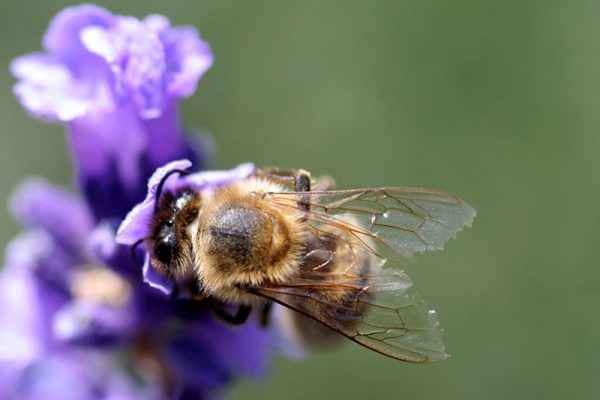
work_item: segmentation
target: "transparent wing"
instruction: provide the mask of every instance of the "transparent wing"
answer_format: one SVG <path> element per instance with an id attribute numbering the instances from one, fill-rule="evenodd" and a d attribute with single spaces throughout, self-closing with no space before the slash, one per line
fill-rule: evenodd
<path id="1" fill-rule="evenodd" d="M 398 265 L 414 253 L 429 250 L 435 251 L 443 248 L 443 244 L 466 226 L 470 226 L 476 214 L 475 209 L 458 197 L 441 191 L 417 188 L 372 188 L 349 190 L 301 193 L 293 192 L 269 193 L 265 195 L 266 199 L 280 206 L 287 207 L 296 207 L 299 198 L 310 207 L 306 217 L 313 228 L 319 230 L 323 226 L 338 227 L 348 230 L 357 240 L 360 246 Z"/>
<path id="2" fill-rule="evenodd" d="M 422 363 L 445 359 L 446 355 L 442 334 L 435 312 L 427 308 L 427 304 L 415 293 L 410 290 L 411 282 L 407 275 L 400 271 L 388 269 L 385 273 L 369 276 L 336 275 L 324 280 L 322 276 L 313 276 L 309 273 L 295 281 L 282 285 L 272 285 L 255 288 L 254 292 L 306 315 L 322 323 L 363 346 L 390 357 L 413 363 Z"/>
<path id="3" fill-rule="evenodd" d="M 284 284 L 269 284 L 254 289 L 255 293 L 273 300 L 317 320 L 358 343 L 390 357 L 410 362 L 421 363 L 447 358 L 436 314 L 411 288 L 412 284 L 407 275 L 397 267 L 415 252 L 441 249 L 446 241 L 473 221 L 476 210 L 456 196 L 439 191 L 415 188 L 380 188 L 337 191 L 300 193 L 288 192 L 264 194 L 265 199 L 281 207 L 292 207 L 305 214 L 308 230 L 304 259 L 298 275 Z M 298 206 L 299 202 L 309 205 L 309 210 Z"/>

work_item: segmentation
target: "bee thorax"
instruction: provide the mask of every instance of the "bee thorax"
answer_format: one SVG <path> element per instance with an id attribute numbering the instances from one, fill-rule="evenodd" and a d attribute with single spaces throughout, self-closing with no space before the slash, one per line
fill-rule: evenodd
<path id="1" fill-rule="evenodd" d="M 197 247 L 195 267 L 203 289 L 208 294 L 235 303 L 253 303 L 255 296 L 249 293 L 250 289 L 261 285 L 275 282 L 280 283 L 286 281 L 292 275 L 297 273 L 301 259 L 300 255 L 304 240 L 302 221 L 296 213 L 290 213 L 269 204 L 260 196 L 254 195 L 252 189 L 244 190 L 238 186 L 225 188 L 216 195 L 211 207 L 200 213 L 197 240 Z"/>
<path id="2" fill-rule="evenodd" d="M 204 249 L 216 262 L 218 268 L 226 272 L 234 272 L 238 270 L 254 270 L 269 262 L 269 255 L 272 242 L 273 227 L 269 217 L 259 210 L 246 208 L 241 206 L 231 206 L 223 208 L 215 213 L 204 234 L 206 248 Z"/>

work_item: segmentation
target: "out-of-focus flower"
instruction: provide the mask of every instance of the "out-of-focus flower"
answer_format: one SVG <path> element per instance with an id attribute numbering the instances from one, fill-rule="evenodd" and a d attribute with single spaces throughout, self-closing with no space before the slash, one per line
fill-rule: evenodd
<path id="1" fill-rule="evenodd" d="M 51 270 L 71 266 L 66 260 L 70 254 L 64 252 L 60 244 L 45 229 L 33 228 L 10 242 L 6 254 L 6 264 L 0 276 L 0 399 L 39 399 L 58 398 L 62 399 L 139 398 L 158 399 L 166 397 L 164 390 L 158 381 L 134 376 L 118 363 L 118 358 L 112 355 L 71 345 L 60 337 L 59 316 L 79 301 L 70 296 L 68 271 Z M 91 306 L 100 304 L 87 303 Z"/>
<path id="2" fill-rule="evenodd" d="M 115 229 L 105 221 L 95 225 L 82 200 L 40 179 L 33 179 L 22 184 L 13 195 L 11 205 L 12 214 L 29 228 L 28 232 L 12 242 L 7 249 L 6 266 L 0 275 L 0 340 L 0 375 L 4 384 L 0 384 L 0 389 L 15 393 L 22 389 L 21 381 L 39 379 L 53 381 L 47 374 L 60 373 L 59 379 L 73 379 L 81 373 L 92 374 L 104 364 L 111 364 L 110 371 L 115 371 L 115 356 L 124 357 L 140 376 L 134 379 L 121 368 L 118 379 L 124 382 L 129 379 L 128 389 L 150 390 L 158 396 L 178 391 L 191 396 L 203 396 L 224 386 L 236 375 L 258 376 L 264 372 L 269 351 L 274 348 L 274 332 L 267 330 L 255 319 L 235 329 L 215 320 L 206 305 L 188 300 L 174 300 L 142 282 L 142 273 L 131 264 L 128 248 L 115 244 Z M 30 376 L 29 371 L 48 358 L 55 359 L 61 368 L 39 367 L 45 372 Z M 102 354 L 93 365 L 84 364 L 89 371 L 70 370 L 69 365 L 78 365 L 91 356 L 87 353 Z M 229 179 L 237 173 L 234 169 L 232 173 L 208 172 L 193 175 Z M 94 386 L 108 385 L 112 375 L 103 380 L 97 379 L 81 389 L 88 391 Z M 20 394 L 17 398 L 34 398 Z M 145 385 L 133 384 L 141 380 Z"/>
<path id="3" fill-rule="evenodd" d="M 66 124 L 82 198 L 38 178 L 25 181 L 11 197 L 11 212 L 28 230 L 8 245 L 5 266 L 0 275 L 0 398 L 30 399 L 45 398 L 83 399 L 168 398 L 205 398 L 219 392 L 236 376 L 263 374 L 275 333 L 262 327 L 256 317 L 235 330 L 215 319 L 206 304 L 189 300 L 174 300 L 144 282 L 144 273 L 132 263 L 128 247 L 115 243 L 116 230 L 129 210 L 143 199 L 147 188 L 155 192 L 158 177 L 164 176 L 164 167 L 147 183 L 154 170 L 174 159 L 190 158 L 182 168 L 201 165 L 203 149 L 184 137 L 178 114 L 178 100 L 194 93 L 198 79 L 213 62 L 209 47 L 191 27 L 171 27 L 167 18 L 153 15 L 142 20 L 116 15 L 93 5 L 67 8 L 56 16 L 44 37 L 45 54 L 28 55 L 14 60 L 12 70 L 19 81 L 13 90 L 27 111 L 38 118 Z M 245 177 L 254 168 L 247 164 L 231 171 L 207 172 L 189 175 L 197 185 L 217 185 Z M 128 234 L 143 226 L 143 212 L 125 222 Z"/>
<path id="4" fill-rule="evenodd" d="M 101 218 L 121 215 L 129 210 L 144 194 L 144 182 L 157 167 L 173 159 L 184 157 L 192 159 L 196 164 L 202 161 L 184 137 L 178 114 L 178 100 L 193 94 L 199 79 L 213 63 L 213 57 L 210 48 L 192 27 L 172 27 L 164 16 L 152 15 L 141 20 L 131 17 L 114 15 L 102 8 L 91 5 L 66 8 L 53 19 L 42 41 L 47 53 L 35 53 L 16 58 L 11 65 L 12 72 L 19 80 L 13 91 L 25 109 L 34 116 L 48 121 L 66 123 L 70 143 L 78 170 L 78 180 L 95 216 Z"/>

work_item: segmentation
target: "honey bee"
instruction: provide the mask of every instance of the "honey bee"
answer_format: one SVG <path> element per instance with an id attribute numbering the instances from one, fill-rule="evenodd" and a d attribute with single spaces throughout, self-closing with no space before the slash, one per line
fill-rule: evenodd
<path id="1" fill-rule="evenodd" d="M 474 220 L 475 210 L 458 197 L 441 191 L 418 188 L 377 188 L 346 190 L 334 190 L 331 178 L 314 179 L 305 170 L 282 170 L 270 168 L 256 171 L 245 179 L 200 191 L 184 185 L 173 191 L 162 191 L 163 183 L 174 173 L 185 175 L 185 171 L 172 171 L 164 177 L 158 188 L 149 237 L 143 240 L 150 254 L 150 264 L 173 282 L 193 281 L 195 298 L 213 299 L 240 307 L 234 316 L 221 311 L 221 316 L 232 323 L 243 323 L 248 317 L 252 307 L 260 307 L 268 314 L 269 304 L 277 303 L 293 310 L 286 318 L 297 327 L 298 334 L 308 342 L 322 340 L 326 342 L 340 334 L 372 350 L 399 360 L 421 363 L 447 358 L 436 314 L 411 289 L 412 283 L 401 268 L 413 253 L 442 249 L 444 243 Z M 320 324 L 306 324 L 306 316 Z"/>

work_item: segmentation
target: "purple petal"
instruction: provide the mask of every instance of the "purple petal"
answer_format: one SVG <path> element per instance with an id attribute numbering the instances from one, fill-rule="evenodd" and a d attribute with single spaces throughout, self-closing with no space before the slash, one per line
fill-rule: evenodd
<path id="1" fill-rule="evenodd" d="M 196 158 L 191 156 L 190 148 L 194 148 L 184 140 L 183 129 L 179 117 L 179 110 L 178 101 L 172 99 L 165 105 L 160 118 L 145 119 L 140 122 L 144 128 L 148 139 L 145 154 L 151 165 L 160 166 L 174 159 L 180 159 L 184 157 Z"/>
<path id="2" fill-rule="evenodd" d="M 97 219 L 123 215 L 143 194 L 143 187 L 140 183 L 147 178 L 146 171 L 140 168 L 148 139 L 143 127 L 133 111 L 127 107 L 123 107 L 113 112 L 100 112 L 90 113 L 73 121 L 69 125 L 71 144 L 79 172 L 78 181 Z"/>
<path id="3" fill-rule="evenodd" d="M 50 234 L 61 247 L 70 254 L 77 255 L 82 247 L 84 239 L 93 229 L 93 222 L 86 206 L 81 200 L 74 195 L 40 178 L 29 178 L 20 184 L 11 197 L 9 206 L 13 216 L 27 226 L 43 229 Z"/>
<path id="4" fill-rule="evenodd" d="M 129 36 L 128 51 L 128 57 L 123 76 L 123 80 L 139 110 L 141 119 L 148 119 L 160 117 L 165 108 L 167 83 L 166 78 L 166 64 L 164 48 L 159 38 L 152 30 L 148 29 L 138 20 L 128 19 L 123 19 L 121 30 L 126 32 Z"/>
<path id="5" fill-rule="evenodd" d="M 36 285 L 34 276 L 29 271 L 23 270 L 19 264 L 8 264 L 0 275 L 0 370 L 4 364 L 12 364 L 13 368 L 19 365 L 25 365 L 39 356 L 44 349 L 45 344 L 40 333 L 42 320 L 40 316 L 41 311 L 36 295 Z"/>
<path id="6" fill-rule="evenodd" d="M 55 316 L 53 327 L 54 336 L 60 341 L 73 344 L 101 345 L 108 344 L 123 340 L 130 335 L 134 327 L 131 310 L 127 307 L 115 307 L 104 304 L 98 304 L 85 301 L 74 301 L 64 306 Z"/>
<path id="7" fill-rule="evenodd" d="M 26 232 L 12 240 L 7 247 L 6 256 L 6 265 L 0 274 L 1 279 L 5 280 L 7 286 L 19 287 L 19 280 L 28 282 L 27 290 L 19 290 L 19 300 L 12 304 L 6 303 L 0 304 L 0 326 L 23 326 L 21 334 L 23 338 L 34 337 L 46 347 L 51 345 L 52 337 L 49 327 L 55 312 L 71 299 L 67 279 L 72 269 L 73 256 L 66 256 L 58 248 L 52 237 L 45 232 L 40 230 Z M 36 319 L 36 326 L 30 326 L 16 322 L 22 317 L 26 318 Z"/>
<path id="8" fill-rule="evenodd" d="M 80 31 L 88 26 L 109 27 L 117 20 L 115 16 L 105 9 L 94 5 L 82 5 L 80 6 L 70 7 L 66 8 L 56 15 L 50 24 L 43 40 L 44 46 L 48 51 L 55 54 L 64 62 L 74 65 L 79 65 L 86 59 L 88 59 L 90 54 L 83 44 L 80 39 Z"/>
<path id="9" fill-rule="evenodd" d="M 150 257 L 148 253 L 146 253 L 143 268 L 143 281 L 153 288 L 158 290 L 167 295 L 173 294 L 174 285 L 164 276 L 155 270 L 152 266 L 150 262 Z"/>
<path id="10" fill-rule="evenodd" d="M 86 114 L 95 111 L 99 111 L 116 108 L 115 100 L 113 75 L 107 63 L 103 61 L 101 57 L 87 49 L 81 39 L 82 32 L 88 27 L 108 28 L 116 23 L 118 18 L 103 8 L 92 5 L 83 5 L 78 7 L 69 7 L 60 12 L 52 21 L 44 37 L 44 46 L 50 55 L 64 64 L 75 78 L 72 91 L 78 93 L 78 97 L 86 106 Z M 70 93 L 63 93 L 64 98 Z"/>
<path id="11" fill-rule="evenodd" d="M 119 247 L 115 240 L 115 232 L 112 226 L 107 221 L 103 221 L 98 225 L 88 237 L 87 240 L 86 247 L 91 254 L 97 259 L 103 261 L 109 260 L 115 257 Z"/>
<path id="12" fill-rule="evenodd" d="M 104 386 L 106 392 L 104 400 L 128 400 L 133 399 L 156 400 L 162 400 L 166 398 L 166 396 L 162 389 L 154 382 L 140 382 L 136 379 L 128 374 L 127 370 L 117 370 L 112 372 Z"/>
<path id="13" fill-rule="evenodd" d="M 205 171 L 188 175 L 181 178 L 177 183 L 177 187 L 184 186 L 190 186 L 196 190 L 200 191 L 205 190 L 210 190 L 220 186 L 239 181 L 247 178 L 255 172 L 255 166 L 251 163 L 244 163 L 230 170 L 214 171 Z"/>
<path id="14" fill-rule="evenodd" d="M 213 55 L 209 45 L 205 41 L 201 40 L 196 29 L 188 26 L 180 26 L 163 32 L 161 38 L 164 44 L 165 48 L 169 71 L 169 93 L 178 97 L 186 97 L 190 96 L 195 92 L 198 80 L 212 65 L 213 61 Z"/>
<path id="15" fill-rule="evenodd" d="M 220 321 L 213 319 L 207 323 L 199 324 L 190 331 L 197 335 L 196 339 L 210 344 L 212 352 L 218 355 L 224 365 L 236 375 L 247 375 L 257 377 L 263 376 L 268 370 L 269 353 L 277 349 L 276 332 L 272 329 L 265 328 L 260 322 L 258 318 L 251 318 L 239 329 L 233 329 Z"/>
<path id="16" fill-rule="evenodd" d="M 51 286 L 53 291 L 60 292 L 59 300 L 55 303 L 62 304 L 65 298 L 65 292 L 68 288 L 66 284 L 68 275 L 75 262 L 79 262 L 79 258 L 65 252 L 48 233 L 40 229 L 33 229 L 25 232 L 13 239 L 8 245 L 6 251 L 6 268 L 16 268 L 33 275 L 38 286 L 37 290 L 45 296 L 52 297 L 46 286 Z M 47 312 L 51 309 L 52 301 L 47 298 L 41 299 Z"/>
<path id="17" fill-rule="evenodd" d="M 208 315 L 189 322 L 184 329 L 172 332 L 166 339 L 166 357 L 176 374 L 191 387 L 195 386 L 199 389 L 216 388 L 222 385 L 233 377 L 243 374 L 257 377 L 263 375 L 267 369 L 268 353 L 275 348 L 273 331 L 264 329 L 253 315 L 244 325 L 234 329 Z"/>
<path id="18" fill-rule="evenodd" d="M 92 351 L 77 351 L 64 349 L 49 354 L 33 363 L 20 373 L 18 384 L 9 393 L 11 399 L 37 400 L 54 399 L 72 400 L 90 399 L 122 400 L 129 399 L 146 399 L 151 400 L 166 399 L 165 394 L 156 383 L 132 375 L 113 353 Z"/>
<path id="19" fill-rule="evenodd" d="M 118 244 L 132 245 L 139 240 L 148 236 L 149 230 L 149 226 L 154 210 L 155 197 L 158 185 L 166 174 L 174 170 L 185 170 L 193 164 L 188 160 L 178 160 L 169 163 L 156 170 L 148 182 L 148 191 L 144 201 L 135 206 L 127 215 L 120 226 L 117 232 L 116 240 Z M 175 174 L 165 183 L 164 188 L 168 189 L 170 184 L 178 178 Z"/>
<path id="20" fill-rule="evenodd" d="M 41 232 L 29 232 L 12 240 L 7 247 L 6 264 L 0 273 L 0 398 L 15 398 L 15 390 L 22 374 L 28 365 L 43 355 L 48 346 L 48 336 L 44 324 L 46 320 L 46 309 L 38 297 L 38 283 L 33 271 L 40 257 L 43 257 L 51 251 L 51 240 L 47 235 Z"/>
<path id="21" fill-rule="evenodd" d="M 42 358 L 31 364 L 21 373 L 18 385 L 11 394 L 15 398 L 31 400 L 54 399 L 74 400 L 79 399 L 91 399 L 95 398 L 93 388 L 82 370 L 84 366 L 79 364 L 73 359 L 63 356 L 55 356 Z"/>
<path id="22" fill-rule="evenodd" d="M 115 24 L 108 28 L 93 26 L 87 27 L 80 32 L 81 40 L 87 50 L 103 58 L 110 67 L 115 79 L 116 91 L 124 98 L 129 97 L 136 106 L 136 113 L 143 119 L 161 117 L 166 101 L 166 66 L 165 53 L 162 43 L 156 33 L 137 19 L 128 17 L 118 17 Z"/>
<path id="23" fill-rule="evenodd" d="M 211 343 L 198 339 L 190 334 L 186 333 L 181 335 L 178 335 L 166 343 L 166 353 L 165 357 L 173 372 L 177 374 L 179 381 L 184 383 L 197 391 L 214 390 L 222 386 L 232 379 L 232 372 L 221 364 L 220 355 L 212 350 Z"/>
<path id="24" fill-rule="evenodd" d="M 151 30 L 157 34 L 160 34 L 170 28 L 171 24 L 168 18 L 162 15 L 158 14 L 152 14 L 147 16 L 143 19 L 143 23 L 145 24 L 147 28 Z"/>
<path id="25" fill-rule="evenodd" d="M 118 110 L 103 113 L 99 112 L 87 115 L 72 122 L 69 126 L 74 151 L 82 174 L 94 176 L 102 176 L 106 178 L 112 164 L 116 164 L 115 169 L 118 176 L 112 179 L 118 179 L 125 185 L 134 185 L 139 176 L 139 170 L 138 165 L 140 156 L 146 146 L 147 142 L 143 128 L 131 109 L 123 107 Z"/>
<path id="26" fill-rule="evenodd" d="M 10 66 L 12 74 L 20 80 L 13 88 L 13 92 L 26 110 L 36 117 L 55 122 L 72 120 L 85 114 L 90 109 L 90 102 L 78 92 L 77 84 L 69 69 L 51 56 L 40 54 L 30 54 L 14 59 Z"/>

